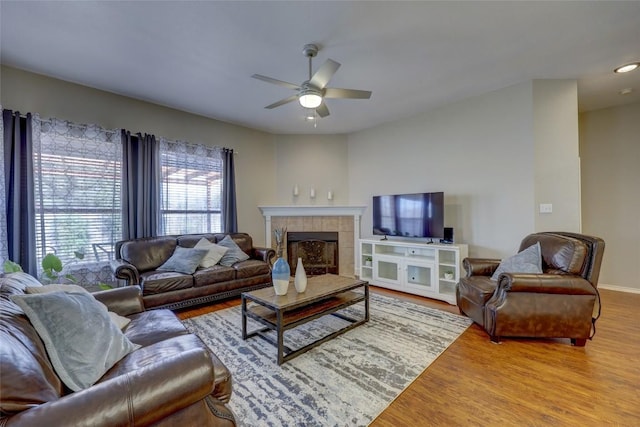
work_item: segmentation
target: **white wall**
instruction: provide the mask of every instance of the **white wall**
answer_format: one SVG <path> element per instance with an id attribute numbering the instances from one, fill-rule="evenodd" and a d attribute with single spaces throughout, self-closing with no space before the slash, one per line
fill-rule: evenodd
<path id="1" fill-rule="evenodd" d="M 470 256 L 502 257 L 515 252 L 523 236 L 539 229 L 580 229 L 579 185 L 576 181 L 576 138 L 572 133 L 575 123 L 575 82 L 537 81 L 524 83 L 459 102 L 409 118 L 348 135 L 274 135 L 2 66 L 0 103 L 6 108 L 40 113 L 42 117 L 56 117 L 82 123 L 96 123 L 108 128 L 122 127 L 166 137 L 229 147 L 237 150 L 236 167 L 239 219 L 239 229 L 251 234 L 257 244 L 265 244 L 264 222 L 257 205 L 369 205 L 362 219 L 362 235 L 371 234 L 371 196 L 378 194 L 430 191 L 445 191 L 446 225 L 454 227 L 457 241 L 470 243 Z M 554 214 L 540 220 L 536 204 L 550 200 L 554 205 Z M 296 183 L 300 189 L 300 196 L 294 200 L 291 191 Z M 316 200 L 308 198 L 311 185 L 316 189 Z M 327 201 L 326 192 L 331 189 L 335 195 L 333 202 Z M 554 155 L 554 163 L 547 162 L 546 151 Z M 555 125 L 546 126 L 551 117 Z"/>
<path id="2" fill-rule="evenodd" d="M 363 204 L 369 207 L 362 220 L 362 234 L 371 234 L 371 197 L 376 194 L 445 191 L 445 225 L 454 227 L 456 241 L 470 244 L 470 256 L 503 257 L 514 253 L 525 235 L 538 230 L 537 200 L 550 200 L 554 202 L 554 213 L 543 227 L 577 229 L 580 207 L 574 194 L 579 192 L 575 165 L 557 168 L 547 162 L 545 156 L 536 157 L 537 145 L 557 144 L 554 155 L 569 158 L 568 163 L 561 159 L 557 162 L 565 165 L 577 158 L 577 128 L 569 116 L 571 111 L 576 112 L 577 99 L 569 84 L 549 82 L 527 82 L 453 104 L 411 118 L 382 125 L 349 135 L 349 183 L 352 204 Z M 561 122 L 558 129 L 543 130 L 541 111 L 545 108 L 544 114 L 558 114 Z M 555 91 L 558 87 L 566 89 L 559 100 Z M 538 185 L 536 179 L 547 174 L 551 176 Z M 573 125 L 574 136 L 568 136 Z M 555 187 L 551 182 L 563 182 Z M 565 199 L 574 201 L 563 205 Z"/>
<path id="3" fill-rule="evenodd" d="M 276 146 L 276 162 L 278 166 L 276 172 L 276 205 L 346 205 L 349 201 L 348 172 L 348 148 L 346 135 L 275 135 L 274 139 Z M 298 185 L 299 193 L 298 197 L 293 196 L 293 186 Z M 310 188 L 315 188 L 316 195 L 314 199 L 310 198 Z M 334 197 L 332 201 L 327 199 L 328 191 L 332 191 Z"/>
<path id="4" fill-rule="evenodd" d="M 640 202 L 640 103 L 588 112 L 580 114 L 580 152 L 582 168 L 583 231 L 605 239 L 605 250 L 600 279 L 600 283 L 604 286 L 609 285 L 632 289 L 640 293 Z"/>
<path id="5" fill-rule="evenodd" d="M 94 123 L 107 128 L 124 128 L 134 132 L 145 132 L 168 138 L 232 148 L 238 152 L 235 158 L 238 217 L 238 229 L 250 234 L 258 245 L 264 245 L 264 220 L 257 207 L 260 204 L 269 204 L 275 200 L 276 176 L 273 135 L 141 101 L 8 67 L 1 66 L 0 101 L 3 107 L 16 111 L 38 113 L 44 118 L 54 117 L 80 123 Z"/>
<path id="6" fill-rule="evenodd" d="M 580 170 L 577 99 L 577 82 L 573 80 L 534 80 L 533 84 L 535 157 L 535 174 L 534 178 L 535 188 L 535 231 L 580 231 Z M 552 204 L 552 214 L 539 214 L 539 203 Z"/>

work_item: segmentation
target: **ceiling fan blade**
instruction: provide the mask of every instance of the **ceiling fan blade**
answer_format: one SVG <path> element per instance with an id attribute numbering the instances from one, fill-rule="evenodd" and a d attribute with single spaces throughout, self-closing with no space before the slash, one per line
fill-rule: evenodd
<path id="1" fill-rule="evenodd" d="M 326 103 L 323 102 L 320 106 L 316 108 L 316 112 L 322 119 L 330 114 L 327 105 L 326 107 Z"/>
<path id="2" fill-rule="evenodd" d="M 325 88 L 331 78 L 335 73 L 341 65 L 341 64 L 337 62 L 330 59 L 327 59 L 323 65 L 319 68 L 309 81 L 310 84 L 320 89 Z"/>
<path id="3" fill-rule="evenodd" d="M 372 93 L 371 91 L 357 90 L 350 89 L 332 88 L 326 88 L 324 92 L 324 98 L 335 98 L 358 99 L 369 99 Z"/>
<path id="4" fill-rule="evenodd" d="M 272 109 L 288 103 L 298 99 L 298 95 L 296 94 L 276 102 L 265 107 L 267 109 Z"/>
<path id="5" fill-rule="evenodd" d="M 299 85 L 297 85 L 287 82 L 279 80 L 265 76 L 257 74 L 255 74 L 250 77 L 260 80 L 289 88 L 289 89 L 298 90 L 301 88 Z"/>

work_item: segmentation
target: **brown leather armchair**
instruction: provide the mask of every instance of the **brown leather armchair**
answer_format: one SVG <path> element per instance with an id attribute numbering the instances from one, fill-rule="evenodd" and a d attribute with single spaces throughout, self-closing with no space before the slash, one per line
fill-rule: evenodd
<path id="1" fill-rule="evenodd" d="M 522 240 L 519 251 L 540 242 L 543 274 L 501 273 L 496 282 L 490 279 L 501 260 L 472 258 L 462 260 L 467 274 L 457 285 L 456 296 L 459 310 L 485 329 L 493 343 L 504 337 L 570 338 L 572 345 L 584 346 L 587 338 L 591 339 L 595 331 L 595 323 L 600 311 L 600 302 L 597 285 L 605 243 L 601 238 L 567 232 L 543 232 L 531 234 Z"/>

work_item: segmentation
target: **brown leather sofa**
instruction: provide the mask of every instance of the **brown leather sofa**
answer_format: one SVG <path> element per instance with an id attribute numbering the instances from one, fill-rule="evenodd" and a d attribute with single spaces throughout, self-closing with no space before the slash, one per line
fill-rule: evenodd
<path id="1" fill-rule="evenodd" d="M 123 331 L 130 341 L 141 346 L 116 363 L 97 383 L 81 391 L 73 392 L 67 388 L 56 373 L 43 343 L 33 326 L 18 305 L 10 300 L 11 295 L 24 293 L 28 284 L 9 277 L 0 277 L 0 426 L 84 426 L 103 427 L 126 426 L 236 426 L 233 414 L 226 404 L 231 397 L 232 387 L 231 373 L 198 337 L 188 332 L 174 314 L 168 310 L 145 311 L 138 286 L 134 286 L 99 292 L 93 295 L 112 311 L 132 320 Z M 100 339 L 100 331 L 96 331 L 96 339 Z"/>
<path id="2" fill-rule="evenodd" d="M 573 345 L 584 346 L 588 338 L 592 338 L 595 331 L 595 323 L 600 311 L 600 303 L 597 285 L 605 244 L 602 239 L 577 233 L 559 232 L 542 232 L 529 235 L 522 240 L 519 252 L 540 242 L 543 274 L 501 273 L 496 282 L 489 279 L 501 261 L 494 259 L 466 258 L 463 262 L 467 275 L 458 282 L 456 293 L 458 309 L 486 330 L 492 342 L 499 342 L 501 337 L 570 338 Z"/>
<path id="3" fill-rule="evenodd" d="M 120 241 L 115 244 L 115 260 L 110 262 L 115 277 L 122 280 L 128 285 L 139 285 L 142 289 L 142 297 L 146 308 L 162 308 L 177 309 L 235 296 L 242 293 L 271 285 L 271 260 L 275 255 L 275 251 L 270 248 L 254 247 L 251 236 L 245 233 L 231 233 L 232 240 L 251 258 L 245 261 L 238 262 L 230 267 L 219 265 L 204 269 L 200 268 L 193 274 L 186 274 L 155 270 L 171 257 L 177 246 L 193 248 L 203 236 L 213 243 L 219 243 L 227 234 L 191 234 L 176 236 L 166 236 Z"/>

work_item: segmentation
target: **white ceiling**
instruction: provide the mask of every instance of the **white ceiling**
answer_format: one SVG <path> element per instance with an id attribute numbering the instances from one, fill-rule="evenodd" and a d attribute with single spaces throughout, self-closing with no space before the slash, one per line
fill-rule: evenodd
<path id="1" fill-rule="evenodd" d="M 221 120 L 274 133 L 342 133 L 356 131 L 399 118 L 413 116 L 438 106 L 533 79 L 578 79 L 579 109 L 583 111 L 640 101 L 640 70 L 626 75 L 612 74 L 613 67 L 640 59 L 640 2 L 597 1 L 511 2 L 396 2 L 300 1 L 296 2 L 184 1 L 44 1 L 4 1 L 0 2 L 1 26 L 1 60 L 3 64 Z M 321 46 L 313 71 L 329 57 L 343 64 L 328 86 L 368 90 L 374 92 L 370 100 L 327 100 L 331 115 L 318 121 L 317 129 L 304 120 L 302 108 L 295 102 L 269 111 L 263 107 L 292 94 L 291 90 L 250 78 L 254 72 L 297 84 L 306 79 L 308 65 L 301 48 L 308 42 Z M 619 96 L 618 91 L 631 86 L 634 90 L 630 95 Z"/>

